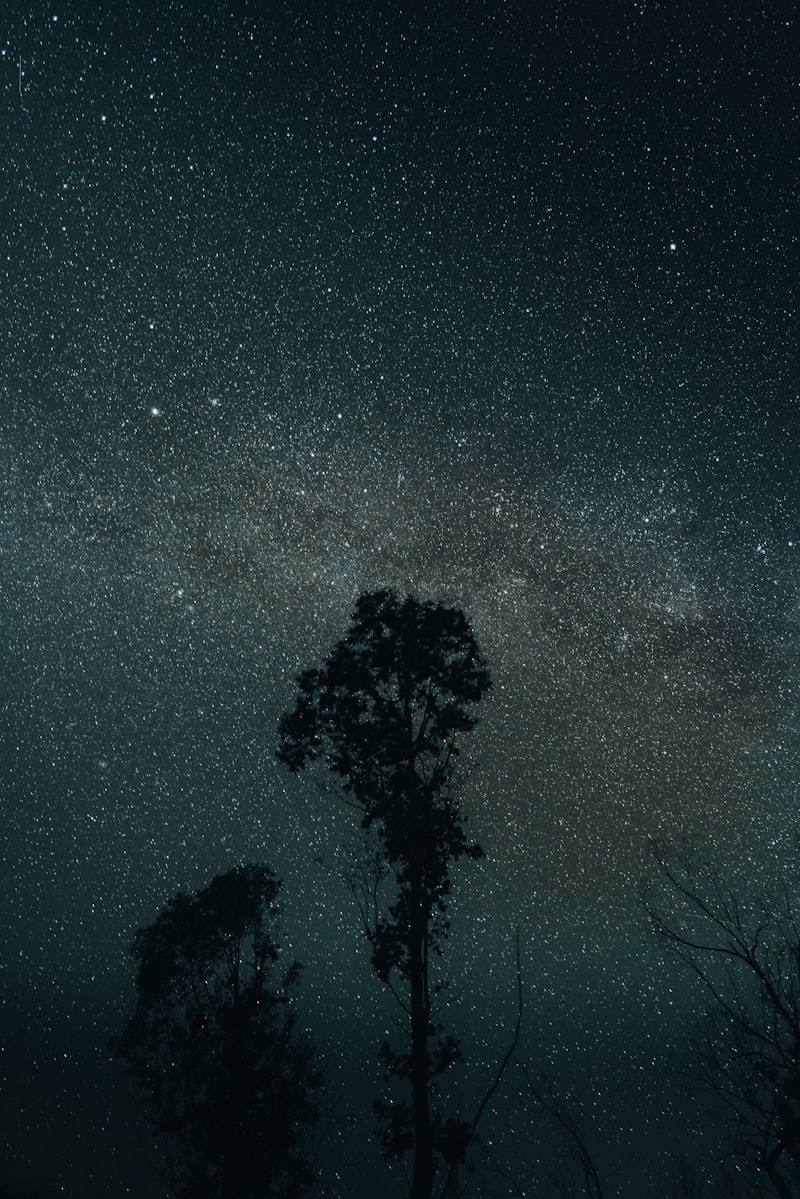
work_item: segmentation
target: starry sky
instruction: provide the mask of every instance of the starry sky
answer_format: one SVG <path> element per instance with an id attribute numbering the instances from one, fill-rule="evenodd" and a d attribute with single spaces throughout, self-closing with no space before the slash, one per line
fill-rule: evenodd
<path id="1" fill-rule="evenodd" d="M 668 1053 L 679 1050 L 697 995 L 654 947 L 635 895 L 651 838 L 693 836 L 751 885 L 767 885 L 789 861 L 797 819 L 800 570 L 798 368 L 798 40 L 793 4 L 664 0 L 429 3 L 9 0 L 0 22 L 0 487 L 0 785 L 4 940 L 0 978 L 0 1181 L 45 1197 L 153 1197 L 155 1181 L 141 1158 L 146 1142 L 106 1048 L 135 998 L 128 943 L 171 897 L 242 861 L 267 860 L 284 880 L 284 943 L 304 962 L 303 1017 L 323 1051 L 330 1093 L 320 1195 L 359 1197 L 358 1165 L 387 1196 L 404 1193 L 367 1136 L 378 1075 L 374 1052 L 394 1013 L 371 973 L 353 905 L 337 874 L 353 828 L 345 812 L 274 762 L 278 716 L 293 703 L 295 677 L 342 636 L 358 592 L 384 586 L 457 605 L 467 613 L 495 681 L 469 745 L 463 803 L 487 858 L 457 870 L 448 970 L 454 985 L 449 1019 L 465 1040 L 458 1095 L 479 1098 L 514 1025 L 514 928 L 520 928 L 526 1000 L 520 1061 L 577 1091 L 605 1177 L 628 1199 L 662 1191 L 686 1148 L 687 1101 L 663 1079 Z M 493 1159 L 531 1193 L 553 1164 L 516 1074 L 485 1118 L 486 1180 Z"/>

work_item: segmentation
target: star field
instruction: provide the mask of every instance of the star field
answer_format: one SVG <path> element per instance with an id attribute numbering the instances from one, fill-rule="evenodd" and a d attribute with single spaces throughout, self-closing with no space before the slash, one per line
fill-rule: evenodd
<path id="1" fill-rule="evenodd" d="M 468 748 L 464 803 L 487 858 L 458 870 L 449 974 L 466 1057 L 456 1088 L 477 1100 L 514 1024 L 513 934 L 521 929 L 526 1005 L 521 1061 L 550 1070 L 583 1103 L 609 1183 L 626 1196 L 671 1193 L 684 1149 L 705 1167 L 703 1135 L 686 1148 L 686 1099 L 662 1082 L 669 1046 L 677 1048 L 698 996 L 653 945 L 635 896 L 651 838 L 691 836 L 765 887 L 791 858 L 796 822 L 799 569 L 797 311 L 797 27 L 784 6 L 547 3 L 405 6 L 203 3 L 44 4 L 12 5 L 0 41 L 5 140 L 0 181 L 0 274 L 4 299 L 0 383 L 0 754 L 4 872 L 0 1182 L 70 1196 L 152 1195 L 153 1179 L 138 1159 L 140 1131 L 105 1046 L 133 1001 L 130 939 L 173 896 L 242 861 L 267 860 L 284 880 L 285 941 L 304 964 L 303 1014 L 324 1052 L 332 1109 L 320 1195 L 356 1195 L 355 1151 L 376 1188 L 402 1192 L 367 1136 L 377 1076 L 375 1046 L 394 1016 L 371 972 L 336 850 L 354 834 L 346 814 L 273 761 L 279 715 L 292 704 L 295 676 L 339 639 L 358 592 L 386 585 L 461 606 L 471 622 L 495 682 Z M 548 1178 L 548 1139 L 525 1108 L 522 1076 L 514 1073 L 486 1119 L 485 1185 L 494 1159 L 530 1194 Z"/>

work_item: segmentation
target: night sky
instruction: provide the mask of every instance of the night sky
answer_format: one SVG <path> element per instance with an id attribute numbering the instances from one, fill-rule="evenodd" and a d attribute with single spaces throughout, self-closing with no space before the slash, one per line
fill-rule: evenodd
<path id="1" fill-rule="evenodd" d="M 3 865 L 0 1060 L 0 1182 L 68 1199 L 146 1199 L 160 1193 L 140 1154 L 147 1141 L 106 1047 L 134 1004 L 131 938 L 172 897 L 241 862 L 266 860 L 284 880 L 284 945 L 306 965 L 299 1006 L 323 1053 L 329 1092 L 321 1196 L 403 1195 L 369 1136 L 378 1044 L 396 1013 L 372 973 L 354 905 L 337 876 L 353 826 L 345 810 L 274 761 L 279 715 L 293 704 L 295 677 L 343 635 L 358 592 L 384 586 L 455 604 L 466 612 L 495 680 L 469 744 L 464 806 L 487 858 L 457 869 L 448 970 L 466 1060 L 453 1084 L 471 1112 L 508 1041 L 514 1018 L 514 929 L 520 926 L 526 1001 L 520 1061 L 576 1091 L 610 1191 L 666 1196 L 685 1156 L 705 1167 L 713 1138 L 664 1068 L 682 1044 L 698 995 L 654 945 L 635 893 L 652 837 L 694 837 L 748 884 L 766 887 L 792 858 L 797 817 L 800 578 L 798 345 L 800 62 L 794 4 L 665 0 L 262 3 L 9 0 L 0 19 L 0 672 L 0 792 Z M 555 1166 L 550 1132 L 525 1109 L 522 1076 L 511 1071 L 481 1130 L 490 1155 L 530 1195 Z M 483 1181 L 500 1188 L 483 1153 Z"/>

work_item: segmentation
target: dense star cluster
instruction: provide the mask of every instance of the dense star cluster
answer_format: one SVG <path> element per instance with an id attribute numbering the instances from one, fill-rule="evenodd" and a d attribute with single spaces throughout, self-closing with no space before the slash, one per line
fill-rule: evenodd
<path id="1" fill-rule="evenodd" d="M 356 832 L 347 812 L 275 762 L 276 731 L 300 670 L 317 664 L 343 632 L 359 592 L 386 586 L 464 610 L 494 678 L 470 744 L 463 802 L 486 859 L 457 869 L 451 942 L 454 1016 L 467 1058 L 464 1093 L 479 1099 L 514 1021 L 513 933 L 520 928 L 527 1003 L 520 1059 L 577 1089 L 610 1181 L 631 1199 L 680 1174 L 685 1100 L 659 1080 L 698 997 L 655 948 L 635 894 L 652 838 L 691 836 L 765 887 L 790 861 L 797 820 L 800 561 L 797 338 L 797 16 L 781 4 L 553 3 L 178 3 L 10 2 L 0 35 L 4 146 L 0 176 L 0 283 L 3 295 L 0 388 L 0 776 L 2 788 L 3 904 L 0 1183 L 86 1199 L 153 1195 L 137 1122 L 106 1046 L 132 1003 L 131 937 L 181 888 L 196 889 L 232 865 L 266 860 L 284 880 L 285 937 L 304 965 L 303 1018 L 324 1050 L 331 1128 L 320 1159 L 324 1196 L 356 1196 L 353 1154 L 387 1194 L 403 1194 L 369 1137 L 376 1045 L 393 1017 L 373 977 L 338 851 Z M 515 1075 L 486 1118 L 487 1155 L 530 1192 L 548 1174 L 547 1147 Z"/>

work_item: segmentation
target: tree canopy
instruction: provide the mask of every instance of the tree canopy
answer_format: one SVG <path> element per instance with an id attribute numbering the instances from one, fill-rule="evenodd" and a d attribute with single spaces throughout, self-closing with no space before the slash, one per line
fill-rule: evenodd
<path id="1" fill-rule="evenodd" d="M 375 1105 L 382 1122 L 381 1140 L 387 1153 L 398 1157 L 414 1147 L 412 1199 L 430 1199 L 438 1160 L 451 1163 L 464 1157 L 470 1136 L 469 1125 L 432 1111 L 433 1081 L 459 1057 L 458 1041 L 433 1023 L 431 957 L 440 954 L 448 926 L 447 913 L 451 863 L 462 856 L 478 858 L 482 850 L 468 841 L 456 787 L 460 736 L 475 727 L 477 704 L 490 687 L 490 677 L 466 617 L 460 610 L 382 589 L 359 597 L 348 634 L 336 644 L 324 665 L 300 674 L 295 708 L 281 719 L 278 758 L 296 772 L 319 760 L 333 777 L 340 796 L 359 810 L 363 827 L 376 833 L 380 865 L 394 874 L 394 894 L 368 927 L 374 972 L 398 994 L 409 1019 L 410 1050 L 397 1052 L 386 1043 L 381 1052 L 387 1076 L 410 1082 L 411 1100 Z"/>
<path id="2" fill-rule="evenodd" d="M 299 978 L 300 965 L 293 963 L 277 978 L 273 977 L 281 953 L 273 931 L 279 915 L 279 882 L 265 865 L 244 865 L 219 876 L 194 895 L 176 894 L 152 925 L 137 932 L 131 951 L 138 964 L 136 1010 L 112 1048 L 133 1080 L 137 1103 L 163 1144 L 162 1173 L 179 1199 L 294 1199 L 307 1191 L 313 1181 L 306 1152 L 308 1135 L 318 1119 L 315 1092 L 320 1082 L 310 1046 L 298 1035 L 288 993 Z"/>

